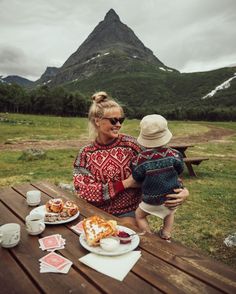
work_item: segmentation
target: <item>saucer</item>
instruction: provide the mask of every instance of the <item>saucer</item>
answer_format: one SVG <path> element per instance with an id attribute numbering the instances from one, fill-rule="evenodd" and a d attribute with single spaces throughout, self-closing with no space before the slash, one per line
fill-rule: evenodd
<path id="1" fill-rule="evenodd" d="M 45 229 L 46 227 L 44 223 L 43 226 L 41 230 L 36 232 L 32 231 L 30 231 L 30 230 L 26 228 L 26 231 L 29 233 L 27 234 L 34 235 L 38 235 L 42 233 Z"/>
<path id="2" fill-rule="evenodd" d="M 10 248 L 14 247 L 18 244 L 20 240 L 12 244 L 2 244 L 0 245 L 4 248 Z"/>
<path id="3" fill-rule="evenodd" d="M 28 206 L 36 206 L 40 204 L 40 202 L 31 203 L 27 202 Z"/>
<path id="4" fill-rule="evenodd" d="M 43 230 L 36 232 L 32 232 L 28 230 L 27 229 L 28 234 L 33 235 L 37 235 L 41 234 L 44 230 L 43 228 Z"/>

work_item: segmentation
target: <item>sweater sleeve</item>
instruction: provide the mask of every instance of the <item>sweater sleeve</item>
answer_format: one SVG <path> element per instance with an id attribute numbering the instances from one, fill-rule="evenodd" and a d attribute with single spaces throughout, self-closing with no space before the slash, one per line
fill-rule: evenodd
<path id="1" fill-rule="evenodd" d="M 181 153 L 177 151 L 177 154 L 175 158 L 176 159 L 175 162 L 174 166 L 179 176 L 184 170 L 184 163 L 183 158 Z"/>
<path id="2" fill-rule="evenodd" d="M 105 184 L 101 182 L 96 180 L 94 176 L 86 167 L 86 153 L 82 147 L 74 163 L 73 180 L 75 189 L 79 196 L 89 202 L 95 205 L 97 204 L 101 204 L 113 198 L 120 192 L 124 190 L 124 187 L 121 181 L 119 182 L 114 182 L 110 181 Z"/>
<path id="3" fill-rule="evenodd" d="M 137 156 L 137 157 L 133 159 L 131 163 L 132 175 L 135 181 L 140 182 L 142 182 L 145 178 L 145 171 L 143 169 L 141 165 L 139 165 L 139 159 L 138 161 L 139 156 Z"/>

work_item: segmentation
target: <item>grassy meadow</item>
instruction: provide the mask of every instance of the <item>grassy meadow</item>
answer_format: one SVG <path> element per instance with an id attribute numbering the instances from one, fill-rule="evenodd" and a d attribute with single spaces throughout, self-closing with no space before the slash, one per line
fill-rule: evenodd
<path id="1" fill-rule="evenodd" d="M 236 203 L 235 199 L 236 183 L 236 122 L 213 122 L 170 121 L 169 126 L 175 138 L 182 137 L 197 138 L 192 140 L 195 146 L 187 150 L 187 156 L 208 156 L 210 160 L 193 167 L 198 176 L 194 178 L 189 177 L 187 171 L 184 172 L 184 183 L 190 192 L 189 199 L 177 210 L 173 238 L 188 246 L 236 268 L 236 247 L 226 247 L 222 241 L 230 234 L 236 233 Z M 87 118 L 68 118 L 32 115 L 6 114 L 0 114 L 0 187 L 7 186 L 28 181 L 47 180 L 57 184 L 61 182 L 66 183 L 72 183 L 72 168 L 74 159 L 79 149 L 70 147 L 69 140 L 79 140 L 83 141 L 87 139 Z M 41 160 L 27 161 L 19 159 L 22 154 L 21 143 L 26 141 L 43 143 L 44 140 L 60 141 L 61 149 L 53 148 L 46 150 L 46 158 Z M 122 128 L 122 132 L 136 136 L 139 132 L 139 120 L 126 120 Z M 214 129 L 218 133 L 225 129 L 235 131 L 230 136 L 206 139 L 207 131 Z M 152 228 L 157 231 L 161 225 L 161 221 L 154 216 L 149 217 Z M 19 146 L 18 150 L 10 150 L 15 146 Z"/>

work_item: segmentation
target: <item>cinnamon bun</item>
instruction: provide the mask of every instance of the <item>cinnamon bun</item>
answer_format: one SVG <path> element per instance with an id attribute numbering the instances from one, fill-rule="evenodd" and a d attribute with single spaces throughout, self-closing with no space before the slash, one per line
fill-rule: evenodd
<path id="1" fill-rule="evenodd" d="M 63 210 L 63 206 L 64 204 L 62 199 L 58 198 L 54 199 L 50 199 L 46 204 L 46 208 L 47 212 L 59 213 L 60 212 Z"/>

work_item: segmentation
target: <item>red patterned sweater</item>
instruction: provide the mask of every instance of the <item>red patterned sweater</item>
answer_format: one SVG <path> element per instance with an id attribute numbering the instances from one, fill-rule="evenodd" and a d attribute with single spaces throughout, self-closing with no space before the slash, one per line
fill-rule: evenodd
<path id="1" fill-rule="evenodd" d="M 141 193 L 140 189 L 124 189 L 121 181 L 127 178 L 131 173 L 131 160 L 142 150 L 134 138 L 126 135 L 121 134 L 115 141 L 108 145 L 100 145 L 97 141 L 84 147 L 80 150 L 74 163 L 74 185 L 77 192 L 80 197 L 95 205 L 109 213 L 114 214 L 120 214 L 132 211 L 136 209 L 140 201 Z"/>

